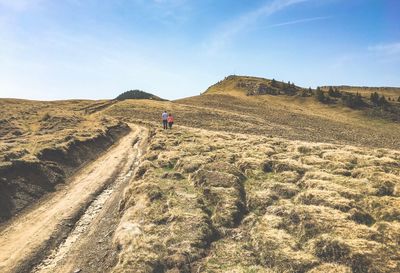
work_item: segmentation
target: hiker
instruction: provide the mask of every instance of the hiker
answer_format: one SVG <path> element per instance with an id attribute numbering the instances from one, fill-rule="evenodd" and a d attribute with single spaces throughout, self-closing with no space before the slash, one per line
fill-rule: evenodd
<path id="1" fill-rule="evenodd" d="M 174 119 L 171 113 L 167 116 L 169 117 L 167 118 L 169 129 L 172 129 L 172 124 L 173 126 Z"/>
<path id="2" fill-rule="evenodd" d="M 166 112 L 165 110 L 162 114 L 162 117 L 163 129 L 167 129 L 168 121 L 167 122 L 168 116 L 167 110 Z"/>

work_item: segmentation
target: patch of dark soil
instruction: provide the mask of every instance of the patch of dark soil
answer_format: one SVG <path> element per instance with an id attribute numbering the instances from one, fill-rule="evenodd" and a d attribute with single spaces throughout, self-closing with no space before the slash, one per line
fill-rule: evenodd
<path id="1" fill-rule="evenodd" d="M 4 221 L 27 206 L 46 193 L 54 190 L 55 185 L 64 181 L 65 177 L 64 171 L 55 164 L 47 161 L 46 163 L 37 161 L 30 162 L 24 161 L 14 161 L 6 168 L 0 169 L 0 175 L 1 179 L 0 184 L 0 221 Z"/>
<path id="2" fill-rule="evenodd" d="M 3 138 L 13 137 L 17 136 L 21 136 L 23 133 L 22 129 L 21 129 L 15 121 L 14 122 L 12 118 L 8 119 L 0 119 L 0 139 Z"/>

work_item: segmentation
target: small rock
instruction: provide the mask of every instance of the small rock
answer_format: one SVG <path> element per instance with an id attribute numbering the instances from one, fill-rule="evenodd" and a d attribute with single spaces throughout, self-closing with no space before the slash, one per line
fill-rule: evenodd
<path id="1" fill-rule="evenodd" d="M 78 273 L 82 272 L 82 269 L 75 269 L 73 273 Z"/>

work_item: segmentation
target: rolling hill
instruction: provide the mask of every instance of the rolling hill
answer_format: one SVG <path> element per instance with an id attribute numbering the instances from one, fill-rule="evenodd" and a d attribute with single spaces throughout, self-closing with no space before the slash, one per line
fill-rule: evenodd
<path id="1" fill-rule="evenodd" d="M 384 106 L 374 106 L 364 96 L 365 106 L 358 108 L 348 107 L 340 97 L 321 102 L 317 98 L 317 91 L 278 81 L 246 76 L 230 76 L 210 87 L 201 95 L 168 102 L 146 93 L 129 92 L 114 100 L 91 101 L 79 100 L 46 102 L 8 99 L 0 99 L 0 272 L 140 272 L 208 272 L 315 273 L 320 272 L 343 273 L 392 273 L 400 271 L 400 122 L 383 115 L 369 115 L 370 110 L 385 112 L 389 107 L 397 107 L 397 102 L 390 102 Z M 173 130 L 161 130 L 161 113 L 166 109 L 176 117 Z M 341 96 L 361 92 L 359 88 L 341 87 Z M 323 87 L 321 92 L 328 97 L 328 90 Z M 398 91 L 388 88 L 385 95 Z"/>

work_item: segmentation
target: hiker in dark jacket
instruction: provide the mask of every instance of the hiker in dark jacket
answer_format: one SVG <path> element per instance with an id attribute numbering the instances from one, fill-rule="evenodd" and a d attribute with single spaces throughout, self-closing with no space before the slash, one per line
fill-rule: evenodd
<path id="1" fill-rule="evenodd" d="M 167 122 L 168 116 L 167 110 L 166 112 L 165 110 L 162 114 L 162 117 L 163 129 L 167 129 L 168 121 Z"/>

